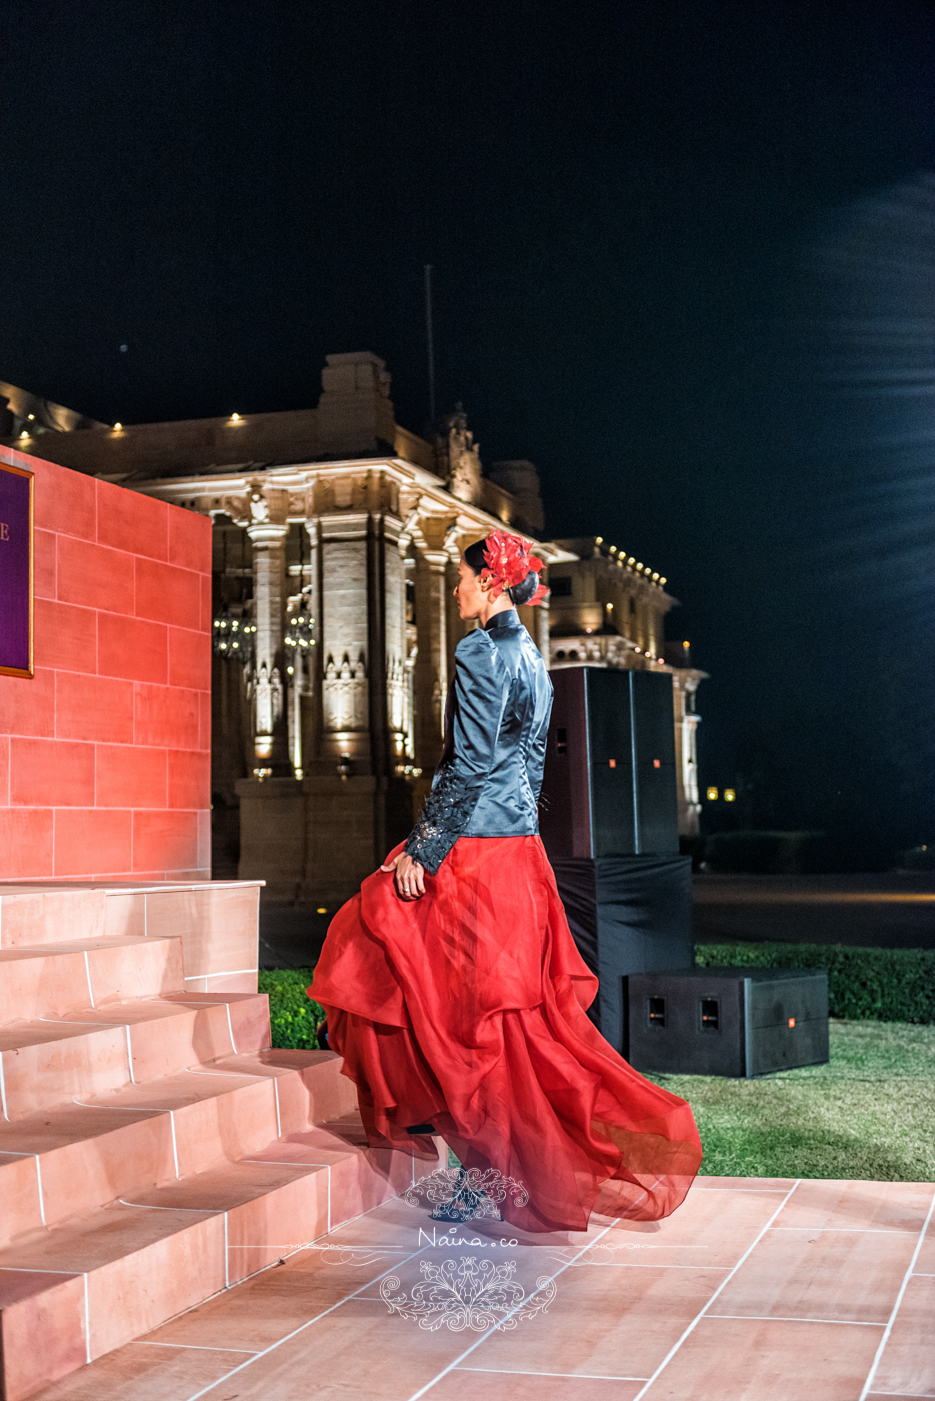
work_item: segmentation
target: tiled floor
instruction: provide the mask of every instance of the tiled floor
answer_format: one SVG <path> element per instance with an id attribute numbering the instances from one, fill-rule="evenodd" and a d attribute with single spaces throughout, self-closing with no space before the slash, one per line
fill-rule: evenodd
<path id="1" fill-rule="evenodd" d="M 701 1178 L 678 1213 L 662 1223 L 593 1223 L 587 1235 L 532 1237 L 493 1222 L 471 1222 L 443 1246 L 425 1207 L 394 1199 L 309 1246 L 285 1255 L 283 1261 L 43 1391 L 37 1401 L 347 1401 L 362 1397 L 382 1401 L 499 1401 L 804 1401 L 874 1401 L 935 1395 L 935 1185 L 890 1183 Z M 412 1292 L 425 1284 L 423 1309 L 441 1306 L 421 1318 Z M 430 1277 L 453 1260 L 452 1278 Z"/>

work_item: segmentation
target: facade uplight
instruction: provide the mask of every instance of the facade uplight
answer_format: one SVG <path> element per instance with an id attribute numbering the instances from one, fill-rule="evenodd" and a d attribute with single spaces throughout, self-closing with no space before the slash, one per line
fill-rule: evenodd
<path id="1" fill-rule="evenodd" d="M 23 440 L 29 439 L 30 435 L 25 429 L 20 433 L 20 439 Z"/>
<path id="2" fill-rule="evenodd" d="M 122 422 L 116 422 L 113 426 L 114 431 L 121 431 L 123 427 Z"/>
<path id="3" fill-rule="evenodd" d="M 240 422 L 240 417 L 239 413 L 231 413 L 231 422 Z"/>

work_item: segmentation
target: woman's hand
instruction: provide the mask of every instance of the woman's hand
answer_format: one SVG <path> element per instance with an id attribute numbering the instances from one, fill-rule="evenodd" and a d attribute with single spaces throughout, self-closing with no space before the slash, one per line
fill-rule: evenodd
<path id="1" fill-rule="evenodd" d="M 400 898 L 406 901 L 412 901 L 422 897 L 425 893 L 424 878 L 424 867 L 403 852 L 398 855 L 388 864 L 382 865 L 380 869 L 385 872 L 395 871 L 395 881 L 397 892 Z"/>

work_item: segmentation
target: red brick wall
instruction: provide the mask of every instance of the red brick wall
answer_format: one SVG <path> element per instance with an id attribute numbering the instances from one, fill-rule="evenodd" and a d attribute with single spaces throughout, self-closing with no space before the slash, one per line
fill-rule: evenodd
<path id="1" fill-rule="evenodd" d="M 0 675 L 0 879 L 88 877 L 185 880 L 210 878 L 210 826 L 211 524 L 208 519 L 42 460 L 0 448 L 4 460 L 35 472 L 35 677 L 28 679 Z"/>

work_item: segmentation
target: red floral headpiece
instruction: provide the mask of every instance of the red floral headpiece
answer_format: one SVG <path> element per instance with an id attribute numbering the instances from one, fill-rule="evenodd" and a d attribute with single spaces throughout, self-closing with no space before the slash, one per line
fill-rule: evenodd
<path id="1" fill-rule="evenodd" d="M 530 554 L 526 542 L 519 536 L 496 530 L 486 539 L 484 551 L 485 567 L 479 576 L 492 582 L 491 594 L 494 599 L 498 598 L 503 590 L 513 588 L 524 582 L 530 572 L 540 572 L 544 566 L 540 559 Z M 539 604 L 549 591 L 540 583 L 534 595 L 528 602 L 529 606 Z"/>

